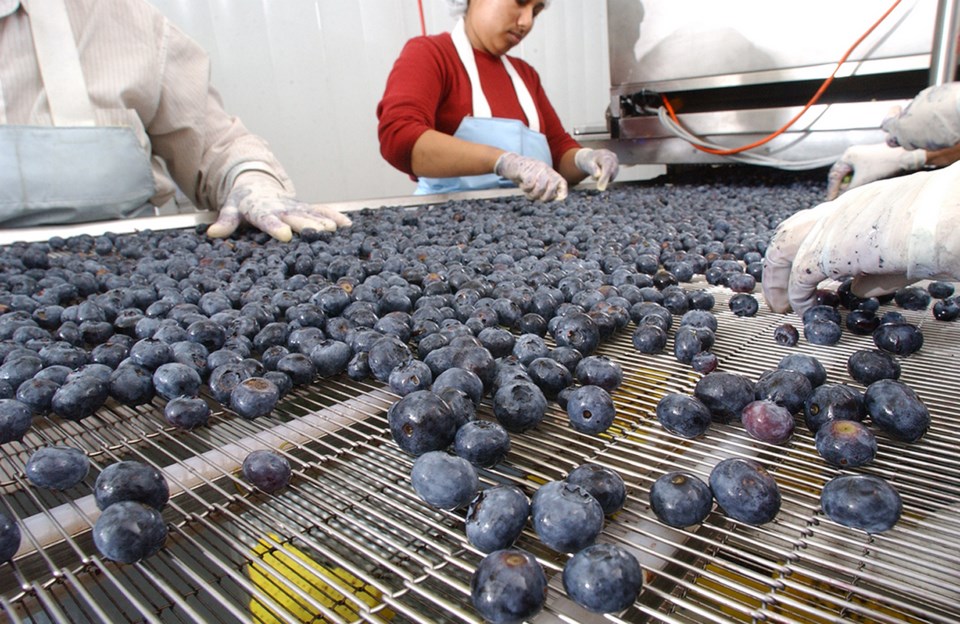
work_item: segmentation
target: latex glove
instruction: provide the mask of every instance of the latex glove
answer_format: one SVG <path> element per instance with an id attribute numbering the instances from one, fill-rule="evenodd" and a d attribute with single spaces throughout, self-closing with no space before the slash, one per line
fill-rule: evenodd
<path id="1" fill-rule="evenodd" d="M 606 190 L 608 183 L 617 177 L 619 168 L 618 157 L 612 151 L 605 149 L 597 149 L 581 148 L 575 154 L 575 165 L 583 172 L 596 180 L 596 186 L 599 191 Z"/>
<path id="2" fill-rule="evenodd" d="M 843 192 L 873 181 L 891 177 L 903 172 L 912 172 L 923 168 L 926 163 L 926 150 L 909 151 L 901 147 L 891 147 L 885 144 L 874 145 L 854 146 L 847 149 L 836 163 L 831 167 L 828 176 L 827 200 L 835 199 Z M 845 183 L 845 178 L 852 174 L 850 181 Z"/>
<path id="3" fill-rule="evenodd" d="M 960 279 L 960 163 L 944 169 L 880 181 L 848 191 L 837 199 L 797 213 L 781 223 L 768 246 L 764 260 L 762 287 L 767 304 L 775 312 L 795 311 L 801 313 L 815 303 L 815 291 L 822 280 L 853 276 L 852 291 L 862 298 L 888 293 L 922 279 Z"/>
<path id="4" fill-rule="evenodd" d="M 568 193 L 567 182 L 558 172 L 545 162 L 535 159 L 522 156 L 512 152 L 505 152 L 497 160 L 493 172 L 516 183 L 529 199 L 546 201 L 566 199 Z"/>
<path id="5" fill-rule="evenodd" d="M 316 204 L 309 204 L 298 201 L 292 194 L 285 190 L 276 179 L 266 173 L 251 171 L 238 176 L 232 189 L 220 209 L 218 219 L 206 229 L 209 237 L 222 238 L 233 233 L 244 219 L 283 243 L 292 239 L 292 232 L 311 228 L 321 231 L 334 231 L 338 226 L 343 227 L 351 225 L 350 219 L 335 209 Z"/>
<path id="6" fill-rule="evenodd" d="M 895 106 L 882 123 L 882 128 L 887 134 L 887 144 L 894 146 L 901 146 L 908 149 L 942 149 L 960 143 L 960 83 L 949 83 L 926 88 L 921 92 L 903 109 Z"/>

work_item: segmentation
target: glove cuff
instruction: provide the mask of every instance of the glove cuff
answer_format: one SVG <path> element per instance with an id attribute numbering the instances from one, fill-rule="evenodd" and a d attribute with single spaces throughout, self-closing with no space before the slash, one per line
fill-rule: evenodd
<path id="1" fill-rule="evenodd" d="M 505 159 L 511 158 L 514 154 L 511 152 L 504 152 L 498 157 L 496 161 L 493 169 L 493 173 L 499 176 L 505 177 L 501 172 L 501 168 L 504 163 Z"/>
<path id="2" fill-rule="evenodd" d="M 901 168 L 905 171 L 911 172 L 920 170 L 925 167 L 927 159 L 927 151 L 923 149 L 917 149 L 913 150 L 905 150 L 901 156 L 900 161 Z"/>
<path id="3" fill-rule="evenodd" d="M 584 173 L 590 175 L 594 174 L 594 169 L 592 161 L 594 150 L 590 148 L 580 148 L 575 154 L 574 162 L 578 169 Z"/>

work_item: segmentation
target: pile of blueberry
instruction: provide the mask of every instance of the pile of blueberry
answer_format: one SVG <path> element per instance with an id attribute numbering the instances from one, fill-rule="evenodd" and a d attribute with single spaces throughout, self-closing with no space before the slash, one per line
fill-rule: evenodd
<path id="1" fill-rule="evenodd" d="M 467 538 L 485 553 L 496 544 L 518 574 L 527 575 L 531 559 L 509 547 L 520 517 L 533 516 L 534 529 L 561 552 L 574 552 L 562 537 L 551 537 L 551 515 L 540 509 L 580 501 L 583 517 L 596 519 L 595 495 L 569 480 L 538 489 L 531 506 L 522 492 L 479 487 L 477 470 L 493 469 L 509 451 L 509 435 L 536 429 L 552 400 L 566 410 L 572 430 L 593 436 L 613 425 L 616 415 L 611 396 L 623 379 L 617 364 L 595 353 L 599 345 L 634 322 L 633 343 L 642 354 L 666 349 L 674 315 L 681 319 L 674 335 L 674 356 L 709 378 L 721 373 L 711 349 L 716 329 L 713 295 L 687 286 L 696 275 L 737 292 L 729 304 L 736 315 L 757 314 L 756 283 L 762 279 L 761 257 L 776 225 L 794 212 L 820 203 L 823 175 L 716 168 L 598 194 L 580 191 L 558 205 L 536 204 L 521 198 L 457 201 L 422 209 L 386 208 L 352 214 L 354 226 L 334 233 L 306 231 L 285 245 L 251 230 L 217 241 L 197 230 L 60 238 L 0 247 L 0 444 L 14 444 L 47 417 L 83 422 L 106 404 L 157 405 L 169 426 L 186 429 L 207 426 L 211 405 L 220 404 L 224 417 L 264 418 L 292 388 L 337 375 L 384 383 L 400 397 L 388 414 L 390 433 L 400 448 L 418 457 L 410 478 L 423 500 L 442 508 L 467 506 Z M 95 531 L 98 546 L 111 560 L 136 560 L 162 545 L 155 504 L 126 499 L 107 506 Z M 608 566 L 631 566 L 613 547 L 578 544 L 566 590 L 576 597 L 578 581 Z M 287 484 L 289 467 L 268 457 L 244 466 L 244 477 L 268 493 Z M 672 412 L 699 411 L 693 422 L 673 425 L 681 435 L 699 435 L 714 417 L 739 418 L 739 412 L 689 407 L 691 402 L 672 398 Z M 152 539 L 137 544 L 109 529 L 128 516 Z M 908 351 L 918 340 L 908 329 L 895 329 L 877 343 Z M 867 300 L 846 327 L 870 325 Z M 958 307 L 951 293 L 942 292 L 939 319 Z M 0 518 L 0 547 L 18 529 Z M 456 475 L 456 487 L 436 487 L 436 473 Z M 508 519 L 489 520 L 490 508 L 515 509 Z M 480 401 L 489 401 L 493 419 L 476 418 Z M 484 575 L 498 576 L 498 563 L 484 563 Z M 33 470 L 39 483 L 49 483 L 42 470 Z"/>

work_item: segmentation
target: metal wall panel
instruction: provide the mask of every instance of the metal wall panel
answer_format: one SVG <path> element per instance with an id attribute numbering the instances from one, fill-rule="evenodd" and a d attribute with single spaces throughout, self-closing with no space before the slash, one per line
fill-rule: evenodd
<path id="1" fill-rule="evenodd" d="M 240 117 L 251 130 L 266 138 L 289 172 L 304 200 L 324 202 L 407 195 L 415 185 L 381 158 L 376 133 L 376 107 L 393 62 L 407 39 L 421 34 L 417 0 L 149 0 L 211 54 L 213 82 L 222 94 L 227 110 Z M 605 0 L 555 0 L 539 19 L 535 30 L 514 52 L 538 69 L 553 103 L 567 128 L 602 124 L 609 99 L 609 72 Z M 428 34 L 449 30 L 453 23 L 443 0 L 423 0 Z"/>

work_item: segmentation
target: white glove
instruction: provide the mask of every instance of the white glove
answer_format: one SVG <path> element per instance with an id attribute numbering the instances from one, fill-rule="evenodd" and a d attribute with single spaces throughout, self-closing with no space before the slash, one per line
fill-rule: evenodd
<path id="1" fill-rule="evenodd" d="M 909 151 L 901 147 L 891 147 L 885 144 L 854 146 L 847 149 L 829 171 L 826 199 L 831 200 L 837 198 L 841 193 L 876 180 L 884 179 L 903 172 L 912 172 L 923 168 L 926 163 L 926 151 L 921 149 Z M 845 184 L 844 179 L 852 174 L 852 178 Z"/>
<path id="2" fill-rule="evenodd" d="M 505 152 L 497 160 L 493 172 L 516 183 L 529 199 L 546 201 L 566 199 L 568 193 L 567 182 L 558 172 L 545 162 L 535 159 L 522 156 L 512 152 Z"/>
<path id="3" fill-rule="evenodd" d="M 581 148 L 575 154 L 575 165 L 583 172 L 596 180 L 596 186 L 599 191 L 606 190 L 608 183 L 617 177 L 619 167 L 618 158 L 614 152 L 606 149 L 597 149 Z"/>
<path id="4" fill-rule="evenodd" d="M 282 242 L 291 240 L 293 232 L 311 228 L 321 231 L 334 231 L 339 226 L 344 227 L 352 225 L 350 219 L 335 209 L 316 204 L 307 204 L 299 201 L 272 176 L 263 172 L 249 171 L 238 176 L 232 189 L 220 209 L 218 219 L 206 229 L 208 236 L 215 238 L 227 237 L 234 232 L 243 219 Z"/>
<path id="5" fill-rule="evenodd" d="M 943 149 L 960 143 L 960 83 L 949 83 L 926 88 L 922 91 L 902 110 L 896 106 L 882 123 L 882 128 L 887 134 L 887 143 L 892 146 L 901 146 L 908 149 Z"/>
<path id="6" fill-rule="evenodd" d="M 815 291 L 822 280 L 854 276 L 852 290 L 857 296 L 868 297 L 890 292 L 922 279 L 960 279 L 960 167 L 959 163 L 944 169 L 880 181 L 848 191 L 837 199 L 797 213 L 781 223 L 768 246 L 764 262 L 762 286 L 766 302 L 774 312 L 787 312 L 791 307 L 799 314 L 814 304 Z"/>

